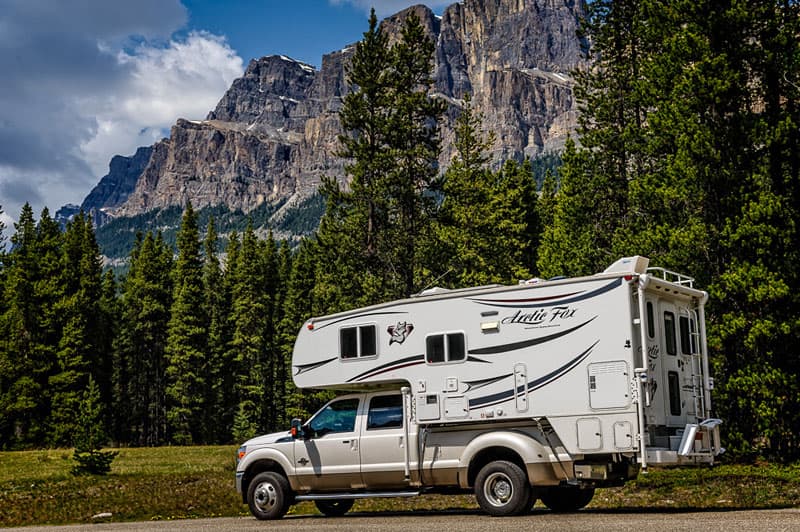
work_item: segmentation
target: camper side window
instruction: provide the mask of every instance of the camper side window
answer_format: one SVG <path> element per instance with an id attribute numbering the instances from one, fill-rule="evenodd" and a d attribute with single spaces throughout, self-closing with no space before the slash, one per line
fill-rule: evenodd
<path id="1" fill-rule="evenodd" d="M 673 356 L 677 356 L 676 341 L 675 320 L 673 312 L 664 312 L 664 329 L 665 345 L 667 354 Z"/>
<path id="2" fill-rule="evenodd" d="M 697 348 L 695 340 L 695 325 L 694 320 L 690 320 L 687 316 L 681 316 L 679 321 L 680 331 L 681 353 L 685 355 L 690 355 L 697 352 Z"/>
<path id="3" fill-rule="evenodd" d="M 352 327 L 344 327 L 340 329 L 340 357 L 343 359 L 351 359 L 361 357 L 369 357 L 377 355 L 377 334 L 375 325 L 361 325 Z"/>
<path id="4" fill-rule="evenodd" d="M 655 334 L 655 328 L 653 307 L 653 303 L 649 301 L 646 303 L 647 323 L 647 333 L 649 338 L 654 338 Z"/>
<path id="5" fill-rule="evenodd" d="M 432 364 L 464 361 L 466 352 L 465 345 L 465 337 L 464 333 L 459 332 L 455 333 L 447 333 L 431 335 L 426 338 L 426 359 L 427 363 Z"/>

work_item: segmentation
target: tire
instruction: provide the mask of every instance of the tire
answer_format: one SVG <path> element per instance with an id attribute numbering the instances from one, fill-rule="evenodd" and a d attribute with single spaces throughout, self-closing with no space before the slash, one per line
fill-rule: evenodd
<path id="1" fill-rule="evenodd" d="M 505 516 L 518 515 L 528 512 L 532 505 L 531 489 L 524 471 L 516 464 L 506 461 L 493 461 L 484 466 L 477 475 L 474 488 L 477 501 L 482 510 L 493 516 Z"/>
<path id="2" fill-rule="evenodd" d="M 291 491 L 287 479 L 279 473 L 269 471 L 258 474 L 250 483 L 248 489 L 248 505 L 252 514 L 259 520 L 269 520 L 280 519 L 287 511 L 291 503 Z"/>
<path id="3" fill-rule="evenodd" d="M 587 488 L 583 489 L 571 486 L 569 487 L 552 487 L 542 491 L 540 497 L 543 503 L 551 510 L 558 513 L 573 512 L 583 508 L 591 502 L 595 492 L 595 488 Z"/>
<path id="4" fill-rule="evenodd" d="M 340 517 L 347 513 L 352 507 L 355 501 L 352 499 L 337 499 L 335 500 L 316 500 L 315 505 L 320 512 L 326 516 L 331 517 Z"/>

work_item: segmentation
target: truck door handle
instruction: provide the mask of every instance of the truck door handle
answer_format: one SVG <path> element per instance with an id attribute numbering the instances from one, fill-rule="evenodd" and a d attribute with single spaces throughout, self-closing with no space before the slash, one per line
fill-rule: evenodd
<path id="1" fill-rule="evenodd" d="M 345 444 L 349 444 L 350 442 L 350 440 L 343 440 L 342 443 Z"/>

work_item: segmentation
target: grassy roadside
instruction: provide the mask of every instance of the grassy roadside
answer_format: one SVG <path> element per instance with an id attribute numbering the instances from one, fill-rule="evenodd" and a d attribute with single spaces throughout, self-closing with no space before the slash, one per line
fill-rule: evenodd
<path id="1" fill-rule="evenodd" d="M 0 526 L 19 526 L 41 524 L 87 523 L 101 521 L 157 520 L 202 517 L 248 515 L 233 486 L 235 446 L 171 447 L 136 449 L 121 449 L 110 474 L 104 477 L 74 477 L 68 472 L 72 466 L 72 450 L 58 450 L 0 453 Z M 800 465 L 784 466 L 766 464 L 752 466 L 724 465 L 709 469 L 654 470 L 621 488 L 599 490 L 588 508 L 630 511 L 664 510 L 780 508 L 798 506 L 800 499 Z M 432 496 L 407 499 L 382 499 L 357 501 L 353 512 L 442 510 L 460 508 L 477 508 L 472 496 Z M 312 502 L 294 506 L 291 512 L 299 514 L 316 513 Z M 92 518 L 101 513 L 110 513 L 112 517 Z"/>

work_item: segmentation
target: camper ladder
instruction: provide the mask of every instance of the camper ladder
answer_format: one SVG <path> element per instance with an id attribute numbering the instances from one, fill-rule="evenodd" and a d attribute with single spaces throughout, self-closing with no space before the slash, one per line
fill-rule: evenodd
<path id="1" fill-rule="evenodd" d="M 705 377 L 702 364 L 702 358 L 699 328 L 699 318 L 695 309 L 681 309 L 685 311 L 690 324 L 690 344 L 691 376 L 692 392 L 695 418 L 700 421 L 706 418 L 708 414 L 706 402 L 705 383 Z"/>

